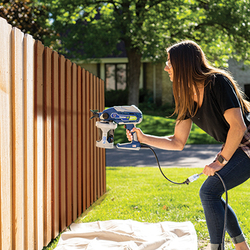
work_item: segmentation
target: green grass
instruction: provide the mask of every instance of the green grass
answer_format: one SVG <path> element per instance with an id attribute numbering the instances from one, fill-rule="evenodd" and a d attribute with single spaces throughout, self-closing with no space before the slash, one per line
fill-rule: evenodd
<path id="1" fill-rule="evenodd" d="M 177 222 L 186 221 L 190 221 L 194 224 L 197 234 L 199 242 L 199 250 L 208 243 L 208 234 L 203 211 L 199 196 L 199 188 L 206 177 L 202 176 L 196 181 L 188 185 L 175 185 L 165 180 L 157 168 L 151 167 L 138 168 L 136 167 L 107 167 L 107 193 L 102 197 L 101 201 L 95 203 L 76 221 L 80 223 L 85 222 L 102 221 L 106 220 L 121 219 L 123 220 L 130 219 L 143 222 L 148 222 L 173 221 Z M 250 215 L 250 200 L 247 198 L 250 194 L 250 182 L 246 182 L 241 186 L 229 191 L 229 202 L 238 216 L 239 221 L 246 237 L 250 240 L 250 225 L 249 221 Z M 178 182 L 182 182 L 188 177 L 196 173 L 201 172 L 201 168 L 163 168 L 164 173 L 171 179 Z M 232 249 L 232 244 L 228 243 L 226 249 Z M 225 241 L 230 242 L 228 234 Z M 54 248 L 46 248 L 48 250 Z"/>
<path id="2" fill-rule="evenodd" d="M 165 136 L 174 134 L 175 119 L 170 118 L 166 118 L 161 116 L 143 115 L 143 119 L 141 123 L 140 124 L 136 124 L 137 127 L 141 128 L 144 133 L 159 136 Z M 194 124 L 193 124 L 192 128 L 187 144 L 214 144 L 219 143 L 210 136 L 208 135 L 201 129 Z M 124 126 L 120 125 L 118 125 L 116 131 L 115 129 L 115 134 L 114 138 L 115 144 L 118 143 L 122 143 L 127 141 L 126 134 L 124 128 Z"/>

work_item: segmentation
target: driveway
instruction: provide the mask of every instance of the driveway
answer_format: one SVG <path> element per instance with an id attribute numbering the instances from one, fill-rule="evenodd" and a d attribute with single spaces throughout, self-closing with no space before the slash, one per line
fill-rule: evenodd
<path id="1" fill-rule="evenodd" d="M 183 151 L 170 151 L 158 149 L 154 148 L 160 162 L 161 167 L 199 167 L 203 168 L 207 164 L 211 163 L 214 159 L 217 153 L 220 151 L 221 145 L 217 144 L 201 145 L 186 145 Z M 155 157 L 152 151 L 149 149 L 142 148 L 140 151 L 134 150 L 125 150 L 114 148 L 116 149 L 106 149 L 106 166 L 131 166 L 144 167 L 149 166 L 154 167 L 158 167 Z"/>

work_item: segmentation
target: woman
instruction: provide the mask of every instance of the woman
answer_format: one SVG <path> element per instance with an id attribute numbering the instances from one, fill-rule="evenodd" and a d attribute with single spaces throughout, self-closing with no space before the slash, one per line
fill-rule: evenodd
<path id="1" fill-rule="evenodd" d="M 191 128 L 193 122 L 217 140 L 224 143 L 221 151 L 213 162 L 204 167 L 203 172 L 208 177 L 200 189 L 200 196 L 206 219 L 208 230 L 210 235 L 211 249 L 221 249 L 224 224 L 224 211 L 225 203 L 221 196 L 224 192 L 223 185 L 215 172 L 218 172 L 222 178 L 228 190 L 232 189 L 247 180 L 250 176 L 250 137 L 247 129 L 250 123 L 250 104 L 244 99 L 242 94 L 237 85 L 229 73 L 210 66 L 201 48 L 194 41 L 184 41 L 167 48 L 168 58 L 165 69 L 169 74 L 170 79 L 173 83 L 173 92 L 176 106 L 175 111 L 178 115 L 173 136 L 159 137 L 144 134 L 138 127 L 131 131 L 136 132 L 138 139 L 141 143 L 168 150 L 182 150 L 188 138 Z M 232 239 L 236 250 L 245 250 L 249 249 L 237 220 L 236 216 L 230 206 L 228 206 L 227 223 L 227 231 Z M 126 133 L 129 140 L 132 140 L 131 134 L 127 129 Z"/>

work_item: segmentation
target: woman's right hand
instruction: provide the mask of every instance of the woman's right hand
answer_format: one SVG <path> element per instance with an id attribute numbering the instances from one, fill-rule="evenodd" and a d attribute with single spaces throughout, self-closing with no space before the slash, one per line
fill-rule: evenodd
<path id="1" fill-rule="evenodd" d="M 143 132 L 142 132 L 140 128 L 138 128 L 134 127 L 130 132 L 127 128 L 126 131 L 126 135 L 129 141 L 132 141 L 133 139 L 132 131 L 133 132 L 135 132 L 137 136 L 137 140 L 142 143 Z"/>

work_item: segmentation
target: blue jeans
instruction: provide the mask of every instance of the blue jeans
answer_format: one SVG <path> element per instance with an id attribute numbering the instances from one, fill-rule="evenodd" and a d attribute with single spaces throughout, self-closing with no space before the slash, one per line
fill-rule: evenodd
<path id="1" fill-rule="evenodd" d="M 224 192 L 224 188 L 218 176 L 214 175 L 208 177 L 201 187 L 200 192 L 200 197 L 204 211 L 207 225 L 210 237 L 210 240 L 212 249 L 218 249 L 219 245 L 221 245 L 224 225 L 224 214 L 225 202 L 221 197 Z M 224 182 L 227 189 L 227 191 L 241 184 L 247 180 L 250 176 L 250 159 L 241 149 L 237 149 L 233 156 L 232 156 L 230 160 L 218 173 L 222 178 Z M 242 242 L 245 240 L 236 216 L 231 207 L 228 204 L 228 211 L 227 216 L 226 229 L 232 240 L 234 244 Z M 229 199 L 230 202 L 230 196 Z"/>

